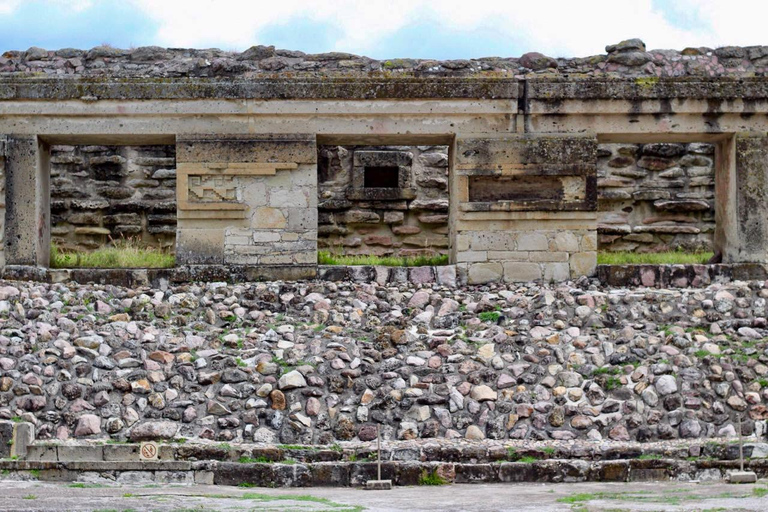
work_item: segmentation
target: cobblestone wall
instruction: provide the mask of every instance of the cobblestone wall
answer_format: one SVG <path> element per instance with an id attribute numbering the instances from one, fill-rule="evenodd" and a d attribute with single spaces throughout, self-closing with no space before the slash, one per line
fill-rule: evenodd
<path id="1" fill-rule="evenodd" d="M 147 439 L 181 436 L 229 442 L 318 443 L 375 439 L 378 425 L 385 439 L 437 438 L 623 441 L 734 436 L 741 416 L 745 435 L 754 432 L 768 415 L 768 359 L 765 282 L 756 281 L 681 290 L 609 289 L 581 280 L 580 286 L 489 286 L 451 290 L 438 286 L 416 287 L 347 282 L 191 284 L 161 289 L 7 282 L 0 286 L 0 420 L 18 417 L 35 425 L 36 438 Z"/>
<path id="2" fill-rule="evenodd" d="M 321 146 L 318 155 L 318 247 L 337 253 L 350 254 L 410 256 L 444 254 L 448 249 L 448 150 L 446 146 L 388 146 L 384 147 L 344 146 Z M 372 168 L 385 171 L 389 168 L 394 179 L 395 169 L 399 172 L 397 188 L 379 186 L 367 188 L 365 180 L 366 170 Z M 394 183 L 374 183 L 374 185 L 390 185 Z"/>
<path id="3" fill-rule="evenodd" d="M 53 241 L 62 247 L 81 250 L 95 249 L 112 239 L 136 238 L 146 245 L 174 248 L 176 225 L 176 178 L 174 146 L 60 146 L 51 147 L 51 232 Z"/>
<path id="4" fill-rule="evenodd" d="M 688 144 L 600 144 L 598 155 L 598 196 L 599 200 L 598 231 L 600 249 L 604 251 L 629 251 L 652 252 L 681 249 L 691 251 L 712 249 L 715 225 L 714 148 L 711 144 L 692 143 Z"/>

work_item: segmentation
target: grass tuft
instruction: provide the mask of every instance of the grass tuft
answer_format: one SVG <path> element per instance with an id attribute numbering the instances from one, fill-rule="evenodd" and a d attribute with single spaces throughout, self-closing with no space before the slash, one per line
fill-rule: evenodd
<path id="1" fill-rule="evenodd" d="M 425 256 L 404 257 L 384 256 L 350 255 L 334 255 L 327 251 L 318 251 L 318 263 L 322 265 L 339 265 L 350 266 L 355 265 L 378 266 L 401 267 L 428 266 L 438 266 L 447 265 L 449 260 L 448 255 Z"/>
<path id="2" fill-rule="evenodd" d="M 601 265 L 651 264 L 655 265 L 668 264 L 706 264 L 713 256 L 713 252 L 696 252 L 670 251 L 669 252 L 647 253 L 623 252 L 600 252 L 597 256 L 597 263 Z"/>
<path id="3" fill-rule="evenodd" d="M 112 240 L 111 244 L 90 252 L 81 252 L 67 251 L 52 243 L 50 263 L 51 268 L 167 268 L 175 266 L 175 256 L 167 250 L 142 245 L 137 239 L 128 238 L 124 239 Z"/>
<path id="4" fill-rule="evenodd" d="M 423 471 L 419 479 L 419 485 L 432 486 L 438 486 L 447 484 L 447 481 L 444 479 L 434 471 L 431 472 Z"/>

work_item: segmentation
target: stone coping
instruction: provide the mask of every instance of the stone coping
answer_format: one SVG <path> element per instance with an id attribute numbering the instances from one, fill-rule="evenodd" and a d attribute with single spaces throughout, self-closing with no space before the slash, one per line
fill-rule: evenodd
<path id="1" fill-rule="evenodd" d="M 285 78 L 256 78 L 251 80 L 203 78 L 130 78 L 14 77 L 0 79 L 0 101 L 25 100 L 59 100 L 78 99 L 86 101 L 107 100 L 241 99 L 343 99 L 347 100 L 388 99 L 471 98 L 482 99 L 516 99 L 519 91 L 518 80 L 510 78 L 467 77 L 389 78 L 384 77 L 330 78 L 305 77 Z"/>
<path id="2" fill-rule="evenodd" d="M 316 279 L 334 281 L 376 282 L 381 285 L 388 284 L 424 284 L 435 283 L 454 288 L 465 281 L 461 271 L 454 265 L 414 267 L 301 265 L 285 266 L 207 265 L 193 265 L 170 268 L 125 268 L 121 269 L 79 268 L 57 269 L 24 265 L 5 265 L 2 274 L 3 279 L 22 281 L 34 281 L 50 283 L 61 283 L 74 282 L 82 284 L 94 283 L 128 287 L 148 286 L 157 287 L 170 284 L 204 281 L 223 281 L 234 283 L 247 281 Z"/>
<path id="3" fill-rule="evenodd" d="M 235 78 L 179 77 L 175 78 L 54 76 L 48 77 L 13 75 L 0 76 L 0 101 L 29 100 L 64 100 L 79 99 L 85 101 L 108 100 L 275 99 L 319 100 L 330 99 L 363 100 L 398 99 L 503 99 L 557 103 L 568 99 L 585 100 L 701 99 L 714 100 L 736 99 L 755 100 L 768 98 L 768 77 L 666 77 L 576 76 L 546 75 L 515 78 L 477 75 L 466 77 L 395 77 L 385 76 L 347 77 L 323 77 L 311 76 Z"/>
<path id="4" fill-rule="evenodd" d="M 747 280 L 764 280 L 768 278 L 768 266 L 755 263 L 737 263 L 739 264 L 685 265 L 657 265 L 643 264 L 621 265 L 597 265 L 597 277 L 604 285 L 618 287 L 635 287 L 640 286 L 662 288 L 675 288 L 704 287 L 716 281 Z"/>

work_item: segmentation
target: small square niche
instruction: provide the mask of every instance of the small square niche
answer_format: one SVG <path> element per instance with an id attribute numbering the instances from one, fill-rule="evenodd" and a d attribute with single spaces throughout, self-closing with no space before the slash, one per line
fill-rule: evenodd
<path id="1" fill-rule="evenodd" d="M 413 154 L 407 151 L 381 150 L 357 150 L 353 155 L 352 183 L 347 192 L 348 199 L 357 200 L 380 200 L 384 201 L 393 200 L 414 199 L 415 191 L 411 186 L 411 177 Z"/>
<path id="2" fill-rule="evenodd" d="M 400 171 L 399 167 L 393 166 L 364 166 L 364 188 L 400 188 Z"/>

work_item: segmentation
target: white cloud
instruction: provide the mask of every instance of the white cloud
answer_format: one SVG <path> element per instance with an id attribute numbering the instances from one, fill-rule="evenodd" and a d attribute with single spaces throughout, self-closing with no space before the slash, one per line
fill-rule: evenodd
<path id="1" fill-rule="evenodd" d="M 293 22 L 303 18 L 328 29 L 321 39 L 333 41 L 331 50 L 380 55 L 390 39 L 408 25 L 427 22 L 463 38 L 489 31 L 495 40 L 509 38 L 511 48 L 540 51 L 555 56 L 586 56 L 604 52 L 605 45 L 631 37 L 641 37 L 650 48 L 683 48 L 687 46 L 716 46 L 728 44 L 760 44 L 768 14 L 768 3 L 750 0 L 540 0 L 532 2 L 527 0 L 383 0 L 127 0 L 159 26 L 154 44 L 178 47 L 219 47 L 224 49 L 241 50 L 255 44 L 272 44 L 260 35 L 265 28 L 291 30 Z M 96 0 L 48 0 L 69 5 L 76 10 L 87 10 Z M 0 14 L 9 13 L 21 6 L 24 0 L 0 0 Z"/>
<path id="2" fill-rule="evenodd" d="M 0 14 L 9 14 L 16 10 L 21 3 L 21 0 L 0 0 Z"/>
<path id="3" fill-rule="evenodd" d="M 652 47 L 677 47 L 706 43 L 700 33 L 675 27 L 650 0 L 619 2 L 615 0 L 540 0 L 536 2 L 508 0 L 479 0 L 469 3 L 465 0 L 329 0 L 312 1 L 290 0 L 249 1 L 227 0 L 131 0 L 159 24 L 159 43 L 172 46 L 200 46 L 213 45 L 235 49 L 243 49 L 254 44 L 270 44 L 258 37 L 259 30 L 278 23 L 290 31 L 290 20 L 302 17 L 333 26 L 335 50 L 365 53 L 377 48 L 388 37 L 409 24 L 429 20 L 448 29 L 467 31 L 492 30 L 517 42 L 523 41 L 528 49 L 559 55 L 589 55 L 602 52 L 605 45 L 630 37 L 641 37 Z"/>

